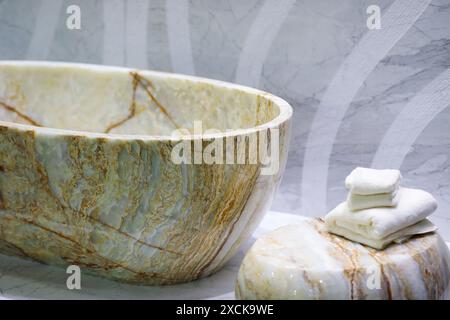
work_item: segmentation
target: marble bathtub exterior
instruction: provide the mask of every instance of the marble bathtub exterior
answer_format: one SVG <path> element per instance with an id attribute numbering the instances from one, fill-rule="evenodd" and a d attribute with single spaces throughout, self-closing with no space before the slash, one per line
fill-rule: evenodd
<path id="1" fill-rule="evenodd" d="M 236 283 L 236 298 L 241 299 L 410 299 L 448 299 L 450 283 L 450 258 L 447 246 L 438 233 L 431 233 L 415 237 L 403 244 L 394 244 L 380 251 L 358 244 L 327 232 L 323 222 L 318 219 L 306 219 L 298 223 L 284 226 L 266 234 L 257 240 L 245 257 L 239 271 Z"/>
<path id="2" fill-rule="evenodd" d="M 291 109 L 283 100 L 263 92 L 218 82 L 146 71 L 68 64 L 1 62 L 0 68 L 0 252 L 59 266 L 75 264 L 87 271 L 109 278 L 142 284 L 170 284 L 189 281 L 216 272 L 235 253 L 242 242 L 249 237 L 269 207 L 286 162 Z M 176 164 L 172 159 L 172 149 L 180 142 L 171 139 L 170 133 L 177 128 L 191 129 L 192 121 L 202 119 L 204 129 L 241 129 L 226 133 L 228 138 L 235 140 L 252 131 L 272 137 L 270 129 L 279 129 L 280 170 L 272 175 L 262 175 L 262 162 L 239 164 Z M 199 142 L 205 147 L 210 141 L 184 137 L 190 146 Z M 223 132 L 212 136 L 216 139 L 226 140 Z M 268 150 L 274 140 L 268 140 Z"/>
<path id="3" fill-rule="evenodd" d="M 315 217 L 321 217 L 345 198 L 346 192 L 342 180 L 356 166 L 395 166 L 401 169 L 407 186 L 427 190 L 437 198 L 439 206 L 432 219 L 446 240 L 450 240 L 450 120 L 448 78 L 450 63 L 450 4 L 448 0 L 308 0 L 304 1 L 286 0 L 187 0 L 171 1 L 157 0 L 115 1 L 65 0 L 2 0 L 0 4 L 0 58 L 69 61 L 136 67 L 183 73 L 251 85 L 285 98 L 294 108 L 292 138 L 287 168 L 273 205 L 274 210 Z M 81 30 L 71 30 L 66 27 L 67 5 L 78 4 L 81 10 Z M 368 6 L 379 5 L 381 12 L 381 29 L 370 30 L 367 26 Z M 372 68 L 359 68 L 367 58 L 373 62 Z M 343 70 L 348 72 L 350 83 L 342 81 Z M 439 99 L 439 106 L 429 104 Z M 392 126 L 388 138 L 383 139 Z"/>

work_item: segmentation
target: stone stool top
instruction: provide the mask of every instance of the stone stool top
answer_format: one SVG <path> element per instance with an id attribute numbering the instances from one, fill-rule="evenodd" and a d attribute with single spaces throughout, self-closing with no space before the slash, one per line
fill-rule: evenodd
<path id="1" fill-rule="evenodd" d="M 450 278 L 450 261 L 448 248 L 439 234 L 435 232 L 414 237 L 402 244 L 393 244 L 383 250 L 379 251 L 328 233 L 325 229 L 324 223 L 319 219 L 306 219 L 296 224 L 288 225 L 277 229 L 258 239 L 247 254 L 240 268 L 236 285 L 236 297 L 242 299 L 442 299 L 447 297 Z"/>

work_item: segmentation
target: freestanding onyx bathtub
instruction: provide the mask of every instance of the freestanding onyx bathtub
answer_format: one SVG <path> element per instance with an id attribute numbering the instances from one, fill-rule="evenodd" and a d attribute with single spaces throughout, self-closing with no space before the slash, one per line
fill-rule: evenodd
<path id="1" fill-rule="evenodd" d="M 215 272 L 235 253 L 238 247 L 254 230 L 270 204 L 285 165 L 292 108 L 282 99 L 261 91 L 223 82 L 179 75 L 112 67 L 63 63 L 0 61 L 0 252 L 59 266 L 77 265 L 83 270 L 120 281 L 154 285 L 186 282 Z M 247 150 L 242 161 L 189 161 L 208 148 L 211 142 L 223 143 L 209 155 L 217 156 L 220 150 L 231 159 L 237 159 L 238 151 Z M 253 162 L 250 145 L 239 150 L 239 143 L 252 141 L 251 136 L 257 136 L 259 157 Z M 174 148 L 179 148 L 180 143 L 190 148 L 177 154 L 188 155 L 188 149 L 195 155 L 180 162 L 173 159 Z M 264 172 L 269 154 L 276 163 L 275 170 Z M 202 132 L 196 132 L 194 123 L 200 123 Z"/>

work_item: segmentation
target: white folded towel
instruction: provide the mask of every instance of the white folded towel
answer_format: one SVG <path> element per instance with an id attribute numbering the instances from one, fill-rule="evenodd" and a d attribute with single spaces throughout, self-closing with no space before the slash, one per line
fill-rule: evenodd
<path id="1" fill-rule="evenodd" d="M 358 210 L 377 207 L 395 207 L 398 203 L 398 193 L 399 192 L 395 191 L 391 193 L 387 193 L 368 195 L 361 195 L 349 193 L 347 198 L 347 202 L 349 209 L 353 211 Z"/>
<path id="2" fill-rule="evenodd" d="M 342 236 L 348 239 L 371 247 L 379 250 L 383 249 L 391 243 L 393 242 L 398 243 L 402 243 L 406 241 L 410 238 L 415 235 L 423 234 L 436 231 L 437 227 L 428 219 L 424 219 L 413 225 L 400 230 L 382 239 L 370 239 L 363 236 L 350 230 L 335 225 L 327 226 L 329 232 Z"/>
<path id="3" fill-rule="evenodd" d="M 402 177 L 399 170 L 386 169 L 384 170 L 379 170 L 367 168 L 356 167 L 345 180 L 345 184 L 347 188 L 352 194 L 367 195 L 386 193 L 392 193 L 398 189 Z"/>
<path id="4" fill-rule="evenodd" d="M 346 201 L 340 204 L 325 216 L 324 220 L 329 231 L 355 241 L 379 248 L 384 246 L 391 242 L 404 236 L 404 232 L 395 233 L 413 225 L 424 219 L 436 210 L 437 206 L 436 201 L 432 195 L 422 190 L 406 188 L 401 188 L 398 192 L 399 201 L 396 207 L 371 208 L 358 211 L 350 211 Z M 377 243 L 374 246 L 373 242 Z"/>

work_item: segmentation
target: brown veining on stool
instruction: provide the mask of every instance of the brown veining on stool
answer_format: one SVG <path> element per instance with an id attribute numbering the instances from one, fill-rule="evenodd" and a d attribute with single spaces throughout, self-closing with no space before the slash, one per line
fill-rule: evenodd
<path id="1" fill-rule="evenodd" d="M 382 284 L 385 284 L 386 288 L 387 298 L 388 300 L 392 300 L 393 297 L 392 292 L 390 279 L 385 270 L 385 262 L 388 267 L 387 261 L 384 261 L 383 256 L 383 254 L 378 252 L 374 249 L 368 248 L 368 252 L 369 254 L 378 264 L 382 278 L 383 279 Z"/>
<path id="2" fill-rule="evenodd" d="M 440 277 L 438 268 L 429 268 L 430 264 L 436 263 L 439 259 L 439 254 L 431 248 L 428 250 L 426 256 L 423 256 L 414 248 L 407 243 L 405 244 L 412 253 L 412 257 L 415 262 L 420 270 L 421 275 L 425 279 L 430 278 L 434 280 L 439 279 Z M 446 287 L 438 288 L 429 285 L 429 283 L 425 283 L 429 299 L 432 297 L 442 294 Z M 417 240 L 422 242 L 426 246 L 430 246 L 426 242 L 426 238 L 419 236 L 418 235 Z M 434 281 L 430 283 L 436 283 Z"/>
<path id="3" fill-rule="evenodd" d="M 302 277 L 304 281 L 308 284 L 309 288 L 314 289 L 318 292 L 317 297 L 320 299 L 322 297 L 324 289 L 322 287 L 321 280 L 319 279 L 313 279 L 311 278 L 306 270 L 302 270 Z"/>
<path id="4" fill-rule="evenodd" d="M 358 266 L 357 251 L 346 247 L 348 242 L 335 235 L 331 234 L 324 230 L 321 224 L 322 219 L 318 218 L 316 219 L 312 219 L 310 223 L 317 232 L 338 248 L 338 251 L 334 250 L 330 250 L 329 254 L 334 257 L 339 261 L 342 261 L 344 265 L 343 268 L 343 272 L 344 276 L 348 279 L 350 286 L 350 299 L 359 299 L 363 298 L 363 294 L 361 289 L 356 284 L 360 282 L 356 280 L 359 270 Z M 341 258 L 345 257 L 345 259 Z"/>
<path id="5" fill-rule="evenodd" d="M 307 218 L 296 223 L 279 228 L 259 238 L 244 258 L 237 278 L 236 291 L 241 299 L 259 299 L 263 298 L 274 299 L 446 299 L 450 284 L 450 258 L 446 244 L 436 232 L 413 237 L 402 244 L 393 244 L 383 250 L 377 250 L 332 234 L 327 232 L 323 222 L 319 220 Z M 317 281 L 321 280 L 320 285 L 324 291 L 317 292 Z M 371 287 L 377 284 L 381 287 Z"/>

